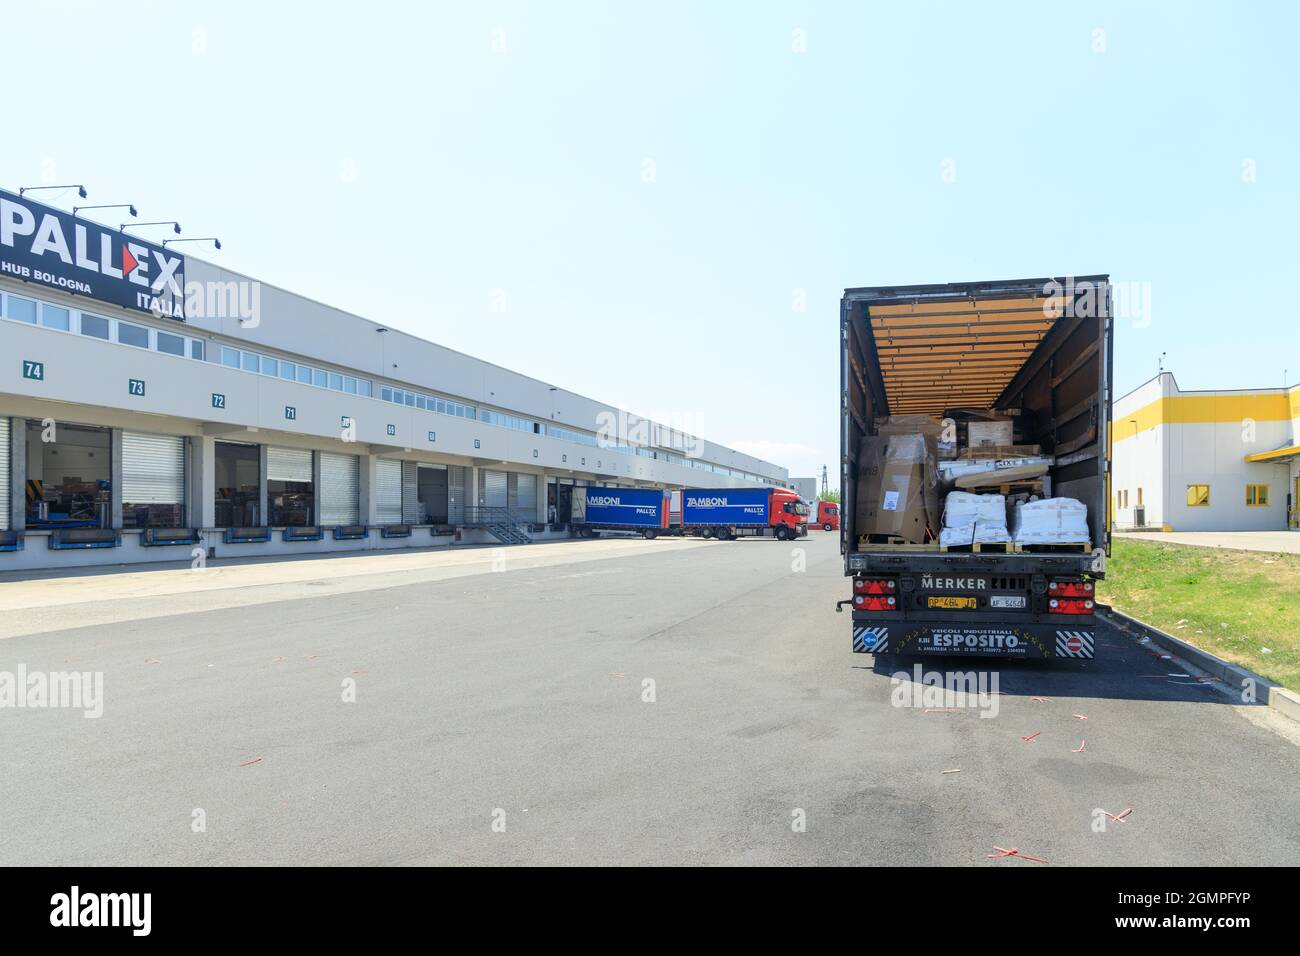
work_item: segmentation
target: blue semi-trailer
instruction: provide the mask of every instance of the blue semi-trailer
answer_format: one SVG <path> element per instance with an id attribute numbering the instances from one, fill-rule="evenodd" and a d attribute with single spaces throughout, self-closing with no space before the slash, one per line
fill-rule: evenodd
<path id="1" fill-rule="evenodd" d="M 669 533 L 669 491 L 660 488 L 642 489 L 591 486 L 575 488 L 572 502 L 571 533 L 579 537 L 595 537 L 603 530 L 630 532 L 638 532 L 648 539 Z"/>

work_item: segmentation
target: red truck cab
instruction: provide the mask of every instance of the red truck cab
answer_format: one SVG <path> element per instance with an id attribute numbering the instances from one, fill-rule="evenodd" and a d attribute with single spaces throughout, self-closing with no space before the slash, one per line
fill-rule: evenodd
<path id="1" fill-rule="evenodd" d="M 808 520 L 809 525 L 827 531 L 838 531 L 840 526 L 840 512 L 838 503 L 830 501 L 820 500 L 810 505 L 811 515 Z"/>
<path id="2" fill-rule="evenodd" d="M 770 502 L 769 525 L 778 539 L 788 539 L 807 534 L 810 511 L 809 504 L 795 492 L 787 489 L 777 488 L 772 490 Z"/>

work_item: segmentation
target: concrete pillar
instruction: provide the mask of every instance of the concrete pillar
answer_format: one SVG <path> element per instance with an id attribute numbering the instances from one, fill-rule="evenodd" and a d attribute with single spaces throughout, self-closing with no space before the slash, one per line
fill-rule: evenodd
<path id="1" fill-rule="evenodd" d="M 267 486 L 268 458 L 268 450 L 265 444 L 258 444 L 259 466 L 258 515 L 257 526 L 269 527 L 268 495 Z"/>
<path id="2" fill-rule="evenodd" d="M 119 428 L 111 428 L 110 436 L 110 528 L 117 530 L 121 530 L 123 526 L 123 502 L 122 498 L 123 478 L 123 430 Z"/>
<path id="3" fill-rule="evenodd" d="M 215 526 L 215 438 L 206 436 L 191 436 L 187 441 L 189 449 L 189 459 L 187 465 L 187 525 L 192 528 L 207 529 Z"/>
<path id="4" fill-rule="evenodd" d="M 479 467 L 475 465 L 471 465 L 466 467 L 466 475 L 467 483 L 466 494 L 467 504 L 475 508 L 483 507 L 485 503 L 480 499 L 479 484 Z"/>
<path id="5" fill-rule="evenodd" d="M 10 418 L 10 461 L 11 465 L 10 486 L 10 504 L 9 529 L 16 531 L 25 531 L 26 507 L 27 445 L 26 428 L 26 420 L 21 418 Z"/>
<path id="6" fill-rule="evenodd" d="M 544 470 L 536 474 L 537 490 L 536 513 L 534 520 L 539 523 L 545 523 L 547 519 L 547 476 Z"/>
<path id="7" fill-rule="evenodd" d="M 359 519 L 361 524 L 369 526 L 374 523 L 377 507 L 376 496 L 377 456 L 363 452 L 359 457 Z"/>

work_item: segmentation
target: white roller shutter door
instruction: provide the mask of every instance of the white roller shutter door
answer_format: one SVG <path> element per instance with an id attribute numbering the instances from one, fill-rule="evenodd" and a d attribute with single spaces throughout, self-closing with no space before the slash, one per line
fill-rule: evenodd
<path id="1" fill-rule="evenodd" d="M 402 523 L 412 525 L 421 523 L 422 519 L 419 497 L 419 463 L 412 461 L 403 461 L 402 466 L 401 508 L 402 514 Z"/>
<path id="2" fill-rule="evenodd" d="M 517 496 L 516 513 L 523 519 L 530 522 L 536 521 L 538 512 L 537 495 L 537 475 L 520 473 L 517 477 Z"/>
<path id="3" fill-rule="evenodd" d="M 375 523 L 382 525 L 395 525 L 403 523 L 403 461 L 380 459 L 376 463 L 376 508 Z"/>
<path id="4" fill-rule="evenodd" d="M 185 500 L 185 443 L 182 437 L 123 432 L 122 437 L 122 485 L 120 497 L 121 502 L 137 505 L 158 504 L 184 505 Z"/>
<path id="5" fill-rule="evenodd" d="M 288 449 L 267 447 L 267 480 L 313 483 L 312 452 L 308 450 Z"/>
<path id="6" fill-rule="evenodd" d="M 359 456 L 321 452 L 320 523 L 325 526 L 344 525 L 355 525 L 359 523 Z"/>
<path id="7" fill-rule="evenodd" d="M 11 423 L 9 418 L 0 417 L 0 530 L 10 530 L 10 493 L 12 484 L 11 463 Z"/>
<path id="8" fill-rule="evenodd" d="M 484 470 L 479 471 L 480 479 L 480 498 L 482 506 L 496 508 L 504 508 L 508 507 L 507 472 Z"/>

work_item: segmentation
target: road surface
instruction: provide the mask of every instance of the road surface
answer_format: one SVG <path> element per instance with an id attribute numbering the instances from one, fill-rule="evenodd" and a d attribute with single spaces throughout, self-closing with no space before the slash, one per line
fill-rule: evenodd
<path id="1" fill-rule="evenodd" d="M 998 665 L 999 693 L 952 712 L 900 705 L 890 674 L 908 664 L 851 654 L 848 616 L 833 613 L 833 602 L 846 595 L 836 535 L 814 532 L 807 541 L 588 541 L 524 547 L 243 565 L 0 583 L 0 672 L 102 671 L 102 717 L 72 709 L 0 708 L 0 864 L 923 864 L 1041 866 L 1021 858 L 987 859 L 997 845 L 1061 865 L 1296 864 L 1300 857 L 1300 749 L 1268 722 L 1282 718 L 1166 673 L 1179 671 L 1116 630 L 1100 634 L 1098 662 Z"/>

